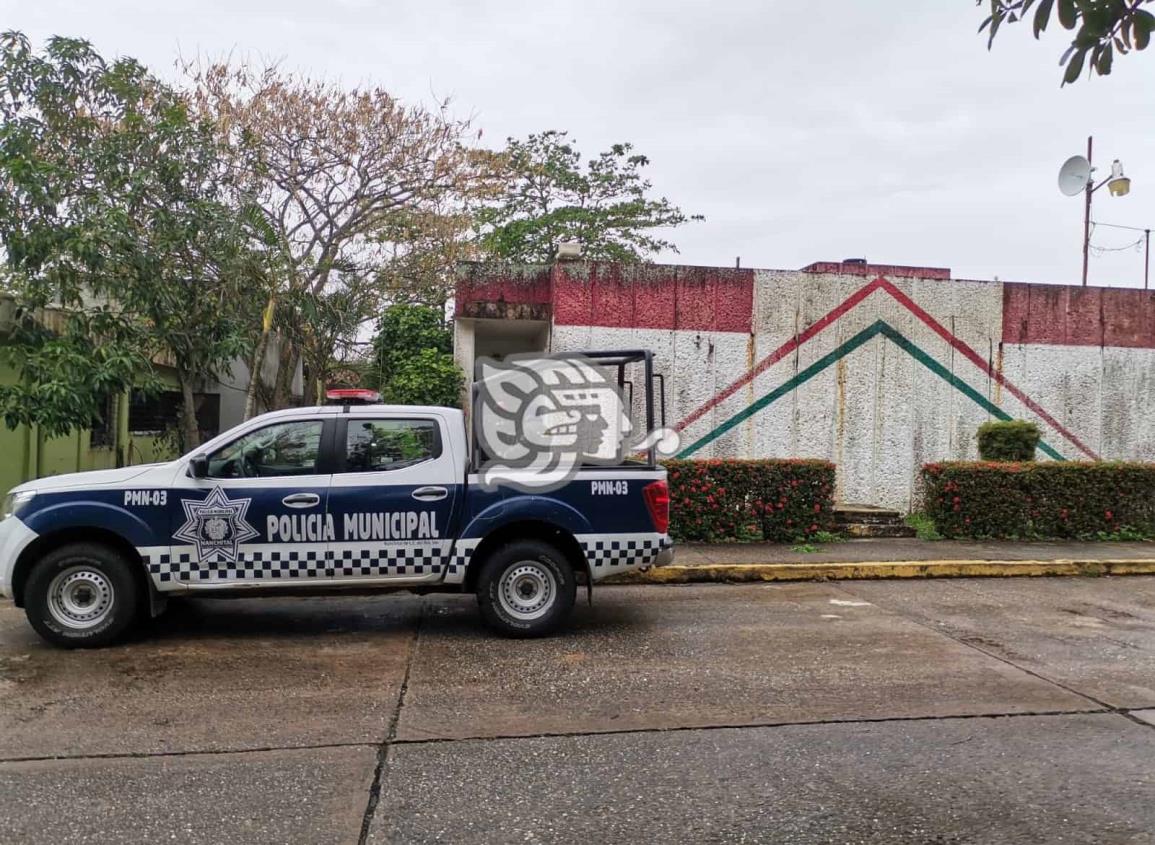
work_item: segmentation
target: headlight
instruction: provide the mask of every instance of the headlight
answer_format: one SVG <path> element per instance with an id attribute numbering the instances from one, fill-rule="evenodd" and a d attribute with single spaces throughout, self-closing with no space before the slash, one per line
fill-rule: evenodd
<path id="1" fill-rule="evenodd" d="M 34 491 L 10 492 L 4 499 L 2 516 L 0 518 L 5 519 L 18 514 L 36 495 Z"/>

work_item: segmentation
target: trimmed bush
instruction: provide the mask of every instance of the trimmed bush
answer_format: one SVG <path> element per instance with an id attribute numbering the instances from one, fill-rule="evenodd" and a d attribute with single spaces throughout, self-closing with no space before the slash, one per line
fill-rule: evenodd
<path id="1" fill-rule="evenodd" d="M 830 462 L 815 460 L 673 460 L 665 462 L 669 475 L 671 524 L 670 531 L 677 540 L 748 540 L 791 541 L 831 529 L 833 525 L 833 499 L 835 468 Z"/>
<path id="2" fill-rule="evenodd" d="M 1032 422 L 1020 420 L 986 421 L 980 425 L 976 435 L 979 454 L 984 461 L 1033 461 L 1040 436 L 1038 426 Z"/>
<path id="3" fill-rule="evenodd" d="M 1155 464 L 1054 462 L 1034 463 L 968 462 L 931 463 L 923 467 L 927 513 L 945 537 L 1036 538 L 1103 538 L 1136 539 L 1155 535 Z"/>

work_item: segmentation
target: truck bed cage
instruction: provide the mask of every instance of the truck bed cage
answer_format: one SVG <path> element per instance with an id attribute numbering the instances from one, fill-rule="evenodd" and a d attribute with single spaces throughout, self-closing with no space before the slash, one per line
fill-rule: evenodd
<path id="1" fill-rule="evenodd" d="M 583 357 L 599 367 L 615 368 L 617 372 L 617 382 L 619 389 L 625 392 L 628 385 L 628 398 L 632 410 L 634 391 L 633 382 L 625 377 L 627 365 L 642 363 L 643 369 L 646 433 L 655 431 L 653 352 L 645 349 L 629 349 L 624 350 L 572 350 L 560 352 L 533 354 L 535 358 L 561 360 L 574 357 Z M 475 470 L 479 462 L 480 450 L 472 417 L 478 396 L 478 365 L 475 364 L 474 380 L 471 391 L 470 416 L 470 441 L 472 449 L 471 464 Z M 657 374 L 660 384 L 660 405 L 661 425 L 665 426 L 665 380 L 663 375 Z M 656 462 L 656 451 L 652 445 L 647 451 L 647 464 L 652 467 Z"/>

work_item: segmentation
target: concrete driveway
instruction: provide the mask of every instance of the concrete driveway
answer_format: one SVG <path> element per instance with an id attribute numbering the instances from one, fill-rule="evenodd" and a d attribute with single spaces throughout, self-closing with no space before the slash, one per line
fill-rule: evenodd
<path id="1" fill-rule="evenodd" d="M 0 610 L 0 841 L 9 842 L 666 842 L 1155 842 L 1155 577 L 618 587 L 599 590 L 593 608 L 580 607 L 568 634 L 540 641 L 497 640 L 483 630 L 472 598 L 396 596 L 182 602 L 134 643 L 98 652 L 63 652 L 43 646 L 10 604 Z"/>

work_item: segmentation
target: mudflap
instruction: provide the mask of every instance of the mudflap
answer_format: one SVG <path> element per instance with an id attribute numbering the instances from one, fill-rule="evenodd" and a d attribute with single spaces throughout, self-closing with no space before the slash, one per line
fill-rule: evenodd
<path id="1" fill-rule="evenodd" d="M 158 617 L 165 611 L 168 601 L 168 596 L 158 591 L 153 583 L 151 578 L 148 578 L 148 593 L 149 603 L 148 605 L 150 618 L 154 619 Z"/>

